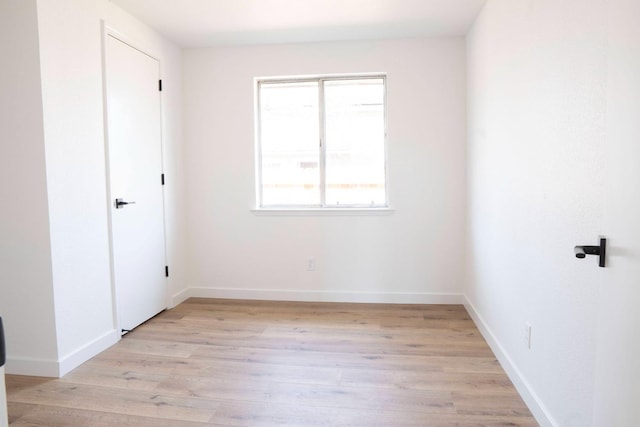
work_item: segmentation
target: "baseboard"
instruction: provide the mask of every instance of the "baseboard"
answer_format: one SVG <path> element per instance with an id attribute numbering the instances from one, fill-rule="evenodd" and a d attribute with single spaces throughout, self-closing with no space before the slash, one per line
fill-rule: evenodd
<path id="1" fill-rule="evenodd" d="M 191 292 L 191 288 L 187 288 L 176 294 L 175 294 L 171 297 L 170 306 L 167 308 L 172 308 L 178 305 L 188 299 L 192 297 Z"/>
<path id="2" fill-rule="evenodd" d="M 112 330 L 99 337 L 57 361 L 53 360 L 14 357 L 8 356 L 5 370 L 6 374 L 59 378 L 91 358 L 110 347 L 118 341 L 120 337 L 116 330 Z"/>
<path id="3" fill-rule="evenodd" d="M 58 378 L 59 374 L 59 366 L 56 360 L 28 358 L 14 357 L 8 355 L 6 361 L 5 372 L 7 374 Z"/>
<path id="4" fill-rule="evenodd" d="M 113 329 L 76 350 L 60 359 L 59 364 L 59 371 L 58 376 L 61 377 L 88 360 L 98 354 L 110 347 L 119 341 L 121 337 L 117 330 Z"/>
<path id="5" fill-rule="evenodd" d="M 241 289 L 217 288 L 189 288 L 173 296 L 172 300 L 175 305 L 191 297 L 210 298 L 260 300 L 293 301 L 318 302 L 381 303 L 418 304 L 464 304 L 463 294 L 442 293 L 381 292 L 328 291 L 275 290 Z"/>
<path id="6" fill-rule="evenodd" d="M 499 341 L 470 300 L 464 294 L 463 298 L 465 307 L 505 371 L 524 401 L 541 427 L 558 427 L 559 425 L 554 420 L 535 392 L 529 384 Z"/>

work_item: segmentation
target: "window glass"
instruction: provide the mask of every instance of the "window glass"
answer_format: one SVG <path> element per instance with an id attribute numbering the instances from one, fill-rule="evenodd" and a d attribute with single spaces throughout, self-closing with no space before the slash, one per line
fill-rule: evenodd
<path id="1" fill-rule="evenodd" d="M 302 82 L 300 83 L 267 83 L 261 85 L 260 96 L 260 105 L 261 181 L 262 205 L 320 205 L 320 170 L 318 82 Z"/>
<path id="2" fill-rule="evenodd" d="M 347 80 L 327 81 L 324 85 L 325 114 L 326 174 L 326 205 L 384 205 L 386 200 L 385 177 L 385 160 L 384 87 L 382 79 L 365 79 L 361 80 Z"/>

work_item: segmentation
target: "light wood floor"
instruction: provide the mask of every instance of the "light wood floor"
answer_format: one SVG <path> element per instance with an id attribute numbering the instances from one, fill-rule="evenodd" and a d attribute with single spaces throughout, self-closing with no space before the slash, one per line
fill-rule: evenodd
<path id="1" fill-rule="evenodd" d="M 363 427 L 428 426 L 538 426 L 463 307 L 455 305 L 387 305 L 264 302 L 200 299 L 191 299 L 172 310 L 166 311 L 127 335 L 116 345 L 76 369 L 61 379 L 7 376 L 10 424 L 16 426 L 127 426 L 158 427 L 223 426 L 359 426 Z"/>

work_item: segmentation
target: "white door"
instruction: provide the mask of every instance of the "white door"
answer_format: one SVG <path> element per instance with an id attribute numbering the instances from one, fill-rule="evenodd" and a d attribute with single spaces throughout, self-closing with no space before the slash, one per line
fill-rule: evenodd
<path id="1" fill-rule="evenodd" d="M 120 329 L 129 331 L 166 308 L 165 245 L 163 205 L 161 131 L 159 77 L 159 61 L 111 36 L 107 36 L 106 47 L 106 82 L 107 104 L 109 189 L 111 200 L 112 251 L 117 310 Z"/>
<path id="2" fill-rule="evenodd" d="M 604 217 L 604 232 L 608 239 L 608 266 L 602 270 L 603 278 L 599 292 L 598 332 L 595 393 L 594 404 L 594 426 L 640 427 L 640 180 L 640 24 L 640 2 L 636 0 L 610 0 L 608 18 L 608 55 L 606 173 L 608 181 Z"/>

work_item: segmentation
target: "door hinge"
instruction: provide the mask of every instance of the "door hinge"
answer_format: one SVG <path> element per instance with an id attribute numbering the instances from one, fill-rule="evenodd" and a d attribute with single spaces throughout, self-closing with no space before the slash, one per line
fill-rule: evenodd
<path id="1" fill-rule="evenodd" d="M 159 91 L 162 91 L 162 80 L 159 80 L 158 83 Z"/>
<path id="2" fill-rule="evenodd" d="M 165 174 L 163 174 L 165 173 L 161 174 L 161 185 L 163 185 L 164 187 L 165 183 Z"/>
<path id="3" fill-rule="evenodd" d="M 165 277 L 169 277 L 169 267 L 167 266 L 165 266 Z"/>

